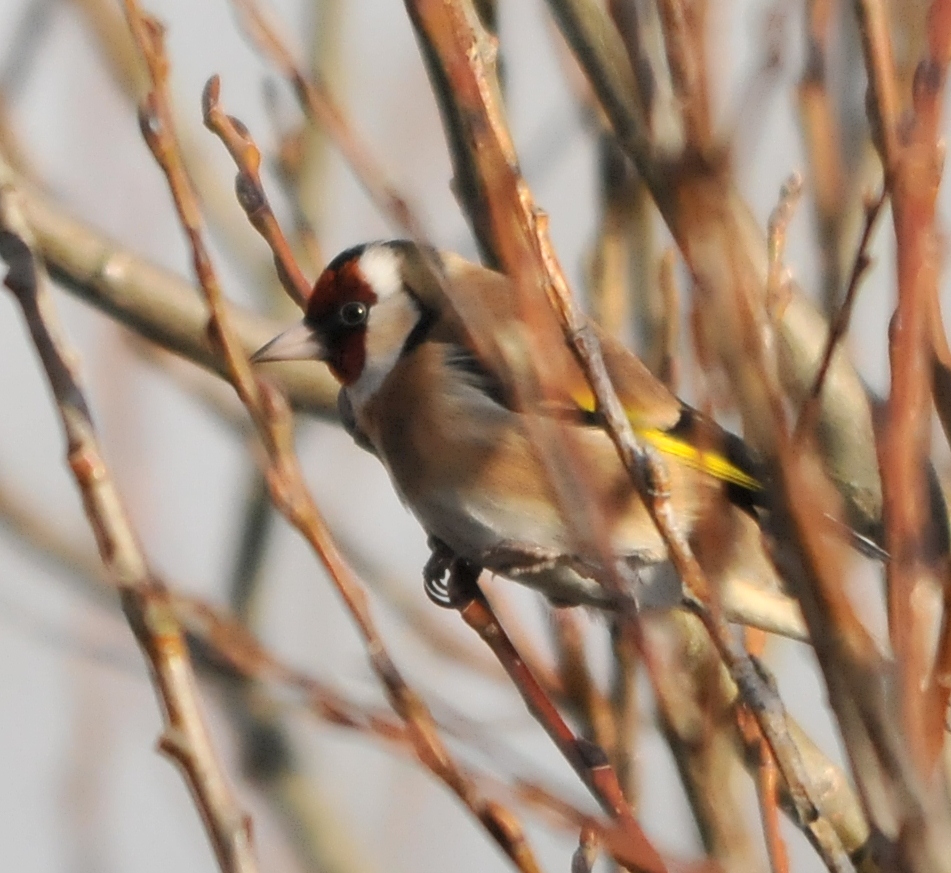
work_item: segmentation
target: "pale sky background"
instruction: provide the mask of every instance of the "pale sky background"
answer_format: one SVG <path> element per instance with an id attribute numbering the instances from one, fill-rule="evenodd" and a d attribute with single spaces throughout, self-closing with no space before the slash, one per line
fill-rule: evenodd
<path id="1" fill-rule="evenodd" d="M 0 528 L 0 868 L 25 873 L 189 873 L 215 869 L 197 814 L 175 769 L 153 750 L 161 722 L 140 656 L 117 610 L 92 601 L 70 577 L 25 552 Z M 161 374 L 130 356 L 121 331 L 97 312 L 58 292 L 60 313 L 78 349 L 108 456 L 155 569 L 185 589 L 223 605 L 251 463 L 240 439 Z M 0 1 L 0 73 L 29 6 L 44 6 L 46 19 L 11 95 L 14 122 L 32 161 L 64 204 L 132 249 L 190 278 L 185 248 L 160 174 L 142 144 L 133 108 L 113 84 L 72 4 Z M 505 870 L 508 865 L 471 819 L 422 769 L 361 739 L 300 714 L 291 721 L 306 765 L 367 871 Z M 349 0 L 342 35 L 339 92 L 357 128 L 421 213 L 437 245 L 475 253 L 449 188 L 450 168 L 435 107 L 401 3 Z M 596 153 L 582 125 L 553 48 L 553 27 L 541 0 L 515 0 L 505 5 L 502 31 L 512 129 L 537 200 L 550 214 L 555 245 L 575 287 L 583 286 L 583 258 L 595 230 Z M 0 478 L 78 542 L 92 545 L 63 457 L 61 434 L 17 310 L 6 294 L 0 296 Z M 379 464 L 334 427 L 310 423 L 301 429 L 300 450 L 317 499 L 346 541 L 367 544 L 367 559 L 422 601 L 419 572 L 426 555 L 423 532 L 397 502 Z M 209 74 L 222 74 L 222 100 L 267 150 L 275 141 L 262 101 L 262 82 L 274 77 L 242 39 L 223 0 L 152 0 L 147 6 L 166 23 L 176 98 L 214 172 L 229 186 L 233 168 L 219 143 L 200 127 L 200 91 Z M 281 656 L 365 699 L 381 699 L 349 621 L 308 549 L 281 524 L 269 553 L 261 634 Z M 512 694 L 445 663 L 414 640 L 383 606 L 376 605 L 389 644 L 416 687 L 481 722 L 588 809 L 591 801 Z M 801 68 L 799 4 L 789 4 L 787 55 L 774 89 L 745 124 L 740 175 L 743 189 L 764 226 L 784 177 L 803 164 L 793 99 Z M 651 728 L 642 743 L 642 822 L 663 851 L 695 856 L 698 844 L 666 747 Z M 322 240 L 328 257 L 350 244 L 392 233 L 336 155 L 328 173 Z M 717 24 L 721 91 L 730 94 L 757 72 L 765 2 L 728 3 Z M 831 755 L 840 756 L 807 649 L 780 642 L 770 651 L 787 703 Z M 865 377 L 881 388 L 887 380 L 884 338 L 892 265 L 885 251 L 862 295 L 852 344 Z M 297 870 L 288 841 L 240 774 L 232 736 L 214 691 L 208 690 L 214 733 L 254 820 L 262 871 Z M 818 269 L 805 201 L 791 231 L 788 262 L 805 287 L 815 287 Z M 530 838 L 547 870 L 567 870 L 575 842 L 526 815 Z M 254 274 L 218 258 L 227 294 L 249 305 L 262 306 Z M 302 4 L 285 0 L 274 6 L 292 36 L 309 33 Z M 805 841 L 787 826 L 796 872 L 821 869 Z M 297 117 L 291 93 L 279 86 L 283 117 Z M 439 617 L 460 635 L 471 634 L 453 614 Z M 516 600 L 534 615 L 533 595 L 520 591 Z"/>

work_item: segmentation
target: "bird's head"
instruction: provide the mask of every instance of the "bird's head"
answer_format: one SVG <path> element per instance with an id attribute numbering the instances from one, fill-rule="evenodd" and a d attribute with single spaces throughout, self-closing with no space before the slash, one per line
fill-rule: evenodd
<path id="1" fill-rule="evenodd" d="M 359 245 L 342 252 L 329 263 L 316 282 L 303 320 L 261 348 L 251 359 L 256 362 L 309 359 L 324 360 L 345 388 L 369 380 L 377 385 L 405 351 L 422 340 L 434 318 L 433 294 L 426 289 L 439 283 L 431 270 L 440 263 L 434 250 L 425 251 L 408 241 L 386 241 Z"/>

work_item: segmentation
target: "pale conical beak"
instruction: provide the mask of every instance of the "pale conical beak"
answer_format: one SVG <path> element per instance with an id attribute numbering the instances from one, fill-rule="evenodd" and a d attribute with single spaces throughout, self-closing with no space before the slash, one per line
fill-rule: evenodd
<path id="1" fill-rule="evenodd" d="M 250 359 L 252 363 L 258 363 L 276 361 L 303 360 L 309 359 L 323 360 L 326 355 L 324 345 L 317 334 L 307 323 L 302 321 L 283 332 L 265 345 L 252 355 Z"/>

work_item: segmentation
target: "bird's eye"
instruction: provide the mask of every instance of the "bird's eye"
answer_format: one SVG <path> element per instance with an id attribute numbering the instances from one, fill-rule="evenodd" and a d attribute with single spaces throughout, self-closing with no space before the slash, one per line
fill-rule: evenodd
<path id="1" fill-rule="evenodd" d="M 341 307 L 339 315 L 341 323 L 345 326 L 350 327 L 355 327 L 361 325 L 366 321 L 368 314 L 368 307 L 363 303 L 355 301 L 351 301 Z"/>

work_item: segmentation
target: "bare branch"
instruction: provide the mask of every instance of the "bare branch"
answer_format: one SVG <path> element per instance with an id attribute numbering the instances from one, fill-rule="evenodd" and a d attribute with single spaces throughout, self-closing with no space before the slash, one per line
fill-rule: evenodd
<path id="1" fill-rule="evenodd" d="M 159 747 L 180 766 L 200 812 L 223 873 L 253 873 L 258 869 L 251 844 L 250 827 L 217 760 L 204 720 L 196 683 L 185 641 L 170 603 L 168 592 L 150 570 L 101 454 L 83 391 L 71 362 L 77 360 L 57 327 L 44 272 L 28 244 L 30 230 L 20 211 L 15 190 L 6 184 L 0 192 L 3 229 L 2 248 L 10 269 L 5 282 L 18 299 L 55 396 L 68 446 L 68 461 L 79 488 L 102 558 L 122 596 L 122 605 L 132 629 L 148 661 L 166 719 L 166 728 Z"/>

